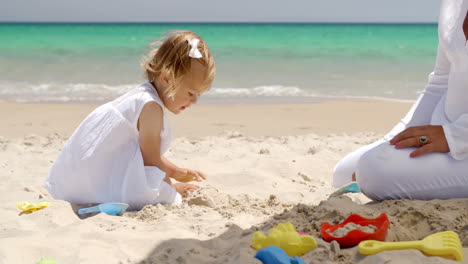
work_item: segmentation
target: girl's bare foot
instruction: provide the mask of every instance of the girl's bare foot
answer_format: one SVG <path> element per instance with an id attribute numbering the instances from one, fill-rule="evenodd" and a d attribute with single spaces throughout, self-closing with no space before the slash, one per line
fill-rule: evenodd
<path id="1" fill-rule="evenodd" d="M 174 183 L 173 185 L 175 189 L 182 197 L 186 197 L 187 196 L 189 192 L 191 192 L 195 191 L 199 189 L 199 187 L 195 185 L 186 183 Z"/>

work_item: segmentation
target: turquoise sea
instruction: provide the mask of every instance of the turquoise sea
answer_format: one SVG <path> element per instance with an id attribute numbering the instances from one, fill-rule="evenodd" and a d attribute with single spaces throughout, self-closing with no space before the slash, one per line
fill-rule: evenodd
<path id="1" fill-rule="evenodd" d="M 266 98 L 282 100 L 286 98 L 347 97 L 381 97 L 393 99 L 414 100 L 422 89 L 433 66 L 437 47 L 437 25 L 433 24 L 206 24 L 63 24 L 5 23 L 0 25 L 0 100 L 24 102 L 103 102 L 116 97 L 143 81 L 143 75 L 138 63 L 148 50 L 148 43 L 163 35 L 167 30 L 184 29 L 195 31 L 207 41 L 217 62 L 217 76 L 213 87 L 204 97 L 218 103 L 228 99 L 247 99 L 252 100 Z"/>

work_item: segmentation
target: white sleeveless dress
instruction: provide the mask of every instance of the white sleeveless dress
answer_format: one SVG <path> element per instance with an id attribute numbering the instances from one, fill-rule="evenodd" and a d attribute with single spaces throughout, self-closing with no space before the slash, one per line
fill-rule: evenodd
<path id="1" fill-rule="evenodd" d="M 181 196 L 170 185 L 163 181 L 166 173 L 154 166 L 145 166 L 139 144 L 139 132 L 137 128 L 137 123 L 143 107 L 146 103 L 153 101 L 158 103 L 163 109 L 163 129 L 161 133 L 161 141 L 160 152 L 162 156 L 167 150 L 170 143 L 170 129 L 166 114 L 166 109 L 151 83 L 145 83 L 123 95 L 115 100 L 100 106 L 96 109 L 82 122 L 69 139 L 54 164 L 45 183 L 46 188 L 55 199 L 59 199 L 79 204 L 90 203 L 122 202 L 129 204 L 129 208 L 135 210 L 149 204 L 164 203 L 181 203 Z"/>

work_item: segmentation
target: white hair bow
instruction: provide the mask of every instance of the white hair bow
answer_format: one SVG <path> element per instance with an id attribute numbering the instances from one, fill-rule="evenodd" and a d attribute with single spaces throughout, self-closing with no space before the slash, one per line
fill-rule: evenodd
<path id="1" fill-rule="evenodd" d="M 188 42 L 191 47 L 191 48 L 189 52 L 189 56 L 192 58 L 202 58 L 202 55 L 198 49 L 198 44 L 200 40 L 196 38 L 189 40 Z"/>

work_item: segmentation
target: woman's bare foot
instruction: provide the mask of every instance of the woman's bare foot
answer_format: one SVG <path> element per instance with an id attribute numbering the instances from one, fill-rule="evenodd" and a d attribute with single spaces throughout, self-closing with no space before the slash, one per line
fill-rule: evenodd
<path id="1" fill-rule="evenodd" d="M 178 193 L 181 194 L 182 197 L 186 197 L 187 196 L 189 192 L 191 192 L 195 191 L 199 189 L 199 187 L 195 185 L 186 183 L 182 183 L 178 182 L 180 183 L 174 183 L 173 186 Z"/>

